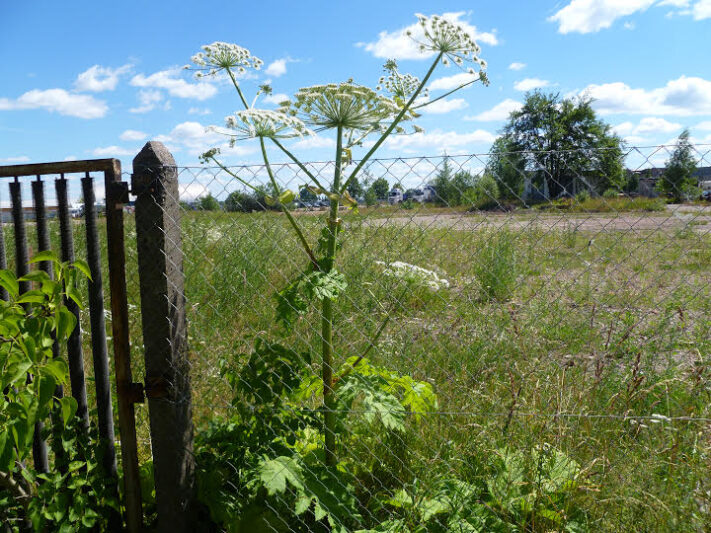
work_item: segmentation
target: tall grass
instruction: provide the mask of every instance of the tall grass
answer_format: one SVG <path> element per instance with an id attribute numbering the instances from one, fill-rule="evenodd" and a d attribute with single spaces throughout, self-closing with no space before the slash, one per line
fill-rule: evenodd
<path id="1" fill-rule="evenodd" d="M 518 255 L 517 244 L 514 234 L 507 229 L 487 231 L 483 234 L 480 245 L 477 249 L 472 259 L 472 271 L 479 283 L 481 294 L 485 300 L 503 302 L 509 299 L 512 295 L 517 282 L 518 274 Z"/>

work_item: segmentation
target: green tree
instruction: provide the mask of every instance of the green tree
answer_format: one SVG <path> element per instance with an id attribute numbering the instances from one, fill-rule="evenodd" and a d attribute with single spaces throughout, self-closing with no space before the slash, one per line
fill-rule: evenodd
<path id="1" fill-rule="evenodd" d="M 317 196 L 313 191 L 306 187 L 304 187 L 300 190 L 299 195 L 299 197 L 302 202 L 313 202 L 317 200 Z"/>
<path id="2" fill-rule="evenodd" d="M 620 138 L 613 134 L 609 125 L 598 119 L 591 105 L 592 100 L 588 98 L 562 99 L 558 93 L 547 94 L 540 91 L 534 91 L 526 94 L 524 105 L 520 110 L 512 112 L 503 131 L 503 138 L 498 147 L 518 152 L 525 163 L 525 172 L 537 187 L 548 190 L 549 196 L 553 198 L 567 194 L 573 194 L 582 188 L 601 192 L 611 187 L 620 190 L 624 187 L 625 177 L 622 162 L 622 148 Z M 513 169 L 518 169 L 521 162 L 513 159 Z"/>
<path id="3" fill-rule="evenodd" d="M 453 195 L 453 188 L 452 184 L 453 174 L 449 158 L 445 155 L 442 167 L 438 172 L 433 181 L 433 185 L 436 194 L 435 203 L 442 205 L 449 205 L 449 201 Z"/>
<path id="4" fill-rule="evenodd" d="M 204 211 L 215 211 L 220 209 L 220 205 L 218 201 L 213 197 L 211 193 L 209 193 L 205 196 L 200 197 L 197 201 L 198 205 L 198 209 Z"/>
<path id="5" fill-rule="evenodd" d="M 248 213 L 254 211 L 262 211 L 265 209 L 264 205 L 259 203 L 258 199 L 252 194 L 242 191 L 234 191 L 229 194 L 225 201 L 224 206 L 227 211 L 234 212 L 243 212 Z"/>
<path id="6" fill-rule="evenodd" d="M 696 195 L 697 180 L 692 176 L 696 169 L 696 163 L 693 156 L 693 148 L 689 140 L 690 131 L 686 128 L 680 135 L 675 149 L 666 165 L 665 171 L 658 183 L 659 190 L 666 196 L 676 202 L 687 200 Z"/>
<path id="7" fill-rule="evenodd" d="M 475 209 L 488 209 L 497 207 L 499 204 L 498 200 L 500 196 L 500 191 L 497 182 L 490 174 L 484 173 L 475 181 L 474 185 L 463 193 L 463 203 L 468 206 Z"/>
<path id="8" fill-rule="evenodd" d="M 497 138 L 492 146 L 485 173 L 491 177 L 497 184 L 501 198 L 509 200 L 517 200 L 522 198 L 524 190 L 524 181 L 526 165 L 526 161 L 524 155 L 520 152 L 516 152 L 516 146 L 508 136 L 502 136 Z"/>
<path id="9" fill-rule="evenodd" d="M 350 194 L 352 198 L 356 199 L 364 195 L 364 191 L 363 187 L 357 178 L 355 178 L 349 182 L 347 188 L 348 193 Z"/>
<path id="10" fill-rule="evenodd" d="M 384 178 L 381 177 L 373 181 L 370 188 L 374 193 L 377 199 L 383 199 L 387 198 L 390 187 L 388 181 Z"/>

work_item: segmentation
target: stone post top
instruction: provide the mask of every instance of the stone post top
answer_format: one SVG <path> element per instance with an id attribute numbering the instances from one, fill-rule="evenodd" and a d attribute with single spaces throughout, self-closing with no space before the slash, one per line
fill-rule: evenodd
<path id="1" fill-rule="evenodd" d="M 175 161 L 170 151 L 166 148 L 164 144 L 158 141 L 148 141 L 139 153 L 133 160 L 133 164 L 134 170 L 141 167 L 149 167 L 166 166 L 175 167 L 176 165 Z"/>

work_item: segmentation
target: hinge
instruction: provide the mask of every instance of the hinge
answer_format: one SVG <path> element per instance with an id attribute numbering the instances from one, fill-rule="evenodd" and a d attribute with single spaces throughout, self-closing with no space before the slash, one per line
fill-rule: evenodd
<path id="1" fill-rule="evenodd" d="M 110 182 L 109 189 L 108 193 L 118 208 L 129 202 L 129 186 L 127 182 L 119 181 L 121 182 Z"/>

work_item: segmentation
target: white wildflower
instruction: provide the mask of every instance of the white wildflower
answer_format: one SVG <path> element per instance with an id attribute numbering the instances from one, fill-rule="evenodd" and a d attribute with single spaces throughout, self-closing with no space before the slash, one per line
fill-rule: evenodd
<path id="1" fill-rule="evenodd" d="M 398 70 L 397 62 L 394 60 L 388 60 L 384 66 L 384 70 L 389 74 L 380 78 L 378 90 L 383 87 L 396 102 L 402 102 L 402 105 L 416 91 L 420 84 L 419 78 L 409 74 L 401 74 Z"/>
<path id="2" fill-rule="evenodd" d="M 315 134 L 298 118 L 279 111 L 258 109 L 246 109 L 235 113 L 225 118 L 225 124 L 228 129 L 236 131 L 237 134 L 228 133 L 235 140 L 263 137 L 268 138 L 288 138 L 308 136 Z"/>
<path id="3" fill-rule="evenodd" d="M 300 89 L 290 101 L 282 103 L 280 111 L 293 116 L 298 116 L 307 124 L 314 127 L 317 131 L 341 127 L 345 130 L 364 131 L 371 131 L 378 130 L 384 122 L 392 121 L 402 108 L 397 102 L 379 94 L 370 88 L 355 84 L 350 81 L 338 84 L 317 85 Z M 408 113 L 403 119 L 412 119 L 412 113 Z"/>
<path id="4" fill-rule="evenodd" d="M 263 65 L 263 61 L 255 56 L 248 50 L 235 44 L 220 42 L 215 42 L 209 45 L 205 45 L 201 47 L 203 51 L 198 53 L 191 57 L 191 61 L 198 67 L 196 77 L 210 76 L 214 76 L 222 70 L 228 69 L 241 74 L 245 73 L 247 69 L 253 69 L 258 70 Z M 191 68 L 187 66 L 183 68 Z"/>
<path id="5" fill-rule="evenodd" d="M 383 275 L 394 277 L 418 284 L 426 287 L 433 291 L 437 291 L 441 289 L 448 288 L 450 285 L 449 281 L 441 277 L 435 272 L 419 266 L 400 261 L 398 261 L 388 264 L 381 261 L 375 261 L 375 263 L 383 268 Z"/>

